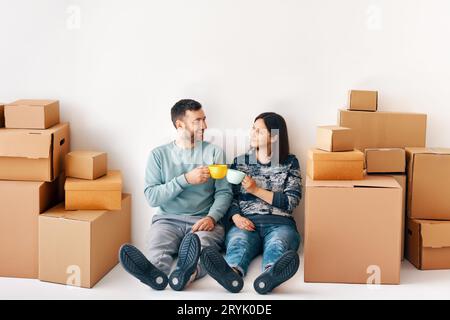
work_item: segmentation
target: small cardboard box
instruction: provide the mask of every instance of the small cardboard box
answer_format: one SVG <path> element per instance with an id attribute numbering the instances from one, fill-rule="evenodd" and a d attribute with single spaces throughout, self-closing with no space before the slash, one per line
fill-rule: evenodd
<path id="1" fill-rule="evenodd" d="M 51 100 L 18 100 L 18 101 L 5 105 L 5 125 L 7 128 L 18 129 L 47 129 L 59 123 L 60 118 L 59 101 Z"/>
<path id="2" fill-rule="evenodd" d="M 121 171 L 108 171 L 107 175 L 95 180 L 88 180 L 72 178 L 67 178 L 65 185 L 65 206 L 66 210 L 121 210 L 122 180 Z"/>
<path id="3" fill-rule="evenodd" d="M 68 177 L 91 180 L 94 180 L 103 176 L 107 174 L 107 154 L 103 152 L 83 151 L 74 151 L 66 154 L 66 173 Z"/>
<path id="4" fill-rule="evenodd" d="M 364 176 L 364 154 L 360 151 L 356 150 L 347 152 L 328 152 L 316 149 L 311 149 L 308 153 L 307 172 L 310 178 L 314 180 L 362 180 Z"/>
<path id="5" fill-rule="evenodd" d="M 131 195 L 122 195 L 122 209 L 118 211 L 65 211 L 62 203 L 46 212 L 39 217 L 39 279 L 43 281 L 87 288 L 91 288 L 107 274 L 118 262 L 118 251 L 122 245 L 131 241 Z"/>
<path id="6" fill-rule="evenodd" d="M 58 180 L 52 183 L 42 182 L 12 181 L 0 181 L 0 277 L 29 278 L 34 279 L 38 279 L 38 215 L 62 199 L 57 198 L 59 184 Z"/>
<path id="7" fill-rule="evenodd" d="M 373 148 L 394 148 L 417 147 L 425 147 L 426 140 L 427 114 L 404 113 L 392 112 L 358 112 L 341 110 L 339 122 L 341 126 L 353 129 L 355 140 L 355 149 L 362 150 Z"/>
<path id="8" fill-rule="evenodd" d="M 305 214 L 305 246 L 304 250 L 305 274 L 305 282 L 365 284 L 400 284 L 401 250 L 402 204 L 402 190 L 394 178 L 386 176 L 367 176 L 361 181 L 314 181 L 307 177 L 306 181 Z"/>
<path id="9" fill-rule="evenodd" d="M 68 123 L 61 123 L 49 129 L 43 130 L 13 129 L 0 128 L 0 180 L 7 180 L 36 181 L 45 181 L 49 182 L 55 180 L 64 169 L 64 162 L 65 156 L 70 149 L 70 129 Z"/>
<path id="10" fill-rule="evenodd" d="M 354 145 L 353 134 L 351 129 L 337 126 L 321 126 L 317 128 L 317 143 L 316 148 L 325 151 L 333 152 L 354 151 Z"/>
<path id="11" fill-rule="evenodd" d="M 421 270 L 431 270 L 450 269 L 450 221 L 444 221 L 418 220 L 408 219 L 407 240 L 407 246 L 406 251 L 407 259 L 417 268 Z"/>
<path id="12" fill-rule="evenodd" d="M 377 111 L 378 107 L 378 92 L 376 91 L 351 90 L 349 94 L 349 110 L 358 111 L 368 111 L 373 112 Z"/>
<path id="13" fill-rule="evenodd" d="M 406 148 L 408 167 L 408 197 L 407 204 L 408 216 L 413 219 L 436 220 L 450 220 L 450 149 L 414 148 Z"/>
<path id="14" fill-rule="evenodd" d="M 400 148 L 375 148 L 371 149 L 365 149 L 366 167 L 367 173 L 405 173 L 406 167 L 406 157 L 405 150 Z"/>
<path id="15" fill-rule="evenodd" d="M 4 104 L 2 103 L 0 103 L 0 128 L 3 128 L 5 124 L 4 111 Z"/>

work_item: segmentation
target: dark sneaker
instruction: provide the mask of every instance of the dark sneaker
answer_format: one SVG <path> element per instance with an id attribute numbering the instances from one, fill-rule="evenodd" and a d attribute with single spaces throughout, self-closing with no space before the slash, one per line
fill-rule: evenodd
<path id="1" fill-rule="evenodd" d="M 155 290 L 163 290 L 167 287 L 168 283 L 168 279 L 166 274 L 165 274 L 156 267 L 135 247 L 129 244 L 125 244 L 120 248 L 119 255 L 119 259 L 121 264 L 125 270 L 133 276 L 138 279 L 143 283 L 149 286 Z"/>
<path id="2" fill-rule="evenodd" d="M 241 291 L 243 287 L 244 283 L 243 278 L 235 271 L 230 267 L 220 252 L 215 249 L 211 247 L 206 247 L 203 251 L 201 255 L 201 261 L 208 274 L 218 282 L 222 286 L 227 290 L 232 293 L 237 293 Z"/>
<path id="3" fill-rule="evenodd" d="M 299 257 L 296 251 L 288 251 L 269 269 L 262 274 L 255 280 L 254 285 L 255 290 L 260 294 L 266 294 L 270 292 L 274 289 L 294 276 L 298 270 L 299 266 Z"/>
<path id="4" fill-rule="evenodd" d="M 172 273 L 169 278 L 169 284 L 172 289 L 176 291 L 182 291 L 185 287 L 196 270 L 199 260 L 201 247 L 201 243 L 199 237 L 195 234 L 189 232 L 184 238 L 180 246 L 178 256 L 178 261 L 175 269 Z"/>

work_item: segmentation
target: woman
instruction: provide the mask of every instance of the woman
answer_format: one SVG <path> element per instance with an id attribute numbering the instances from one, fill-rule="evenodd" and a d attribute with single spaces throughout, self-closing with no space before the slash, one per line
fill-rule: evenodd
<path id="1" fill-rule="evenodd" d="M 234 293 L 239 292 L 243 286 L 243 278 L 246 274 L 251 261 L 260 254 L 263 253 L 263 273 L 254 281 L 254 289 L 261 294 L 266 294 L 289 279 L 297 272 L 299 265 L 299 258 L 297 253 L 300 243 L 300 236 L 297 230 L 295 221 L 292 216 L 293 211 L 299 204 L 302 190 L 299 163 L 296 157 L 289 153 L 289 141 L 286 123 L 282 116 L 275 113 L 263 113 L 255 119 L 251 135 L 251 150 L 246 154 L 235 159 L 231 168 L 244 172 L 246 176 L 241 185 L 233 187 L 234 199 L 231 207 L 228 212 L 228 217 L 234 224 L 229 231 L 226 237 L 226 254 L 225 259 L 217 249 L 208 248 L 203 251 L 201 259 L 203 264 L 210 275 L 227 290 Z"/>

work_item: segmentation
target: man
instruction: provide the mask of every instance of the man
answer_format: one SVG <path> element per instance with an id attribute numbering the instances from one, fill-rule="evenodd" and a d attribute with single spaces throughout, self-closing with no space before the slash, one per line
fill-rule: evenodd
<path id="1" fill-rule="evenodd" d="M 212 180 L 207 165 L 225 163 L 224 153 L 219 147 L 204 141 L 204 133 L 207 128 L 205 114 L 200 103 L 193 100 L 181 100 L 175 104 L 171 111 L 172 122 L 177 130 L 177 139 L 173 142 L 154 149 L 150 154 L 147 165 L 145 180 L 145 196 L 151 207 L 159 207 L 153 219 L 148 242 L 148 259 L 136 248 L 130 245 L 124 245 L 119 252 L 120 260 L 125 270 L 155 290 L 164 290 L 168 283 L 174 290 L 181 291 L 192 281 L 203 277 L 207 273 L 199 262 L 201 248 L 210 247 L 221 248 L 224 238 L 224 228 L 216 223 L 226 214 L 232 200 L 232 189 L 226 180 Z M 174 271 L 170 273 L 175 258 L 178 253 L 178 261 Z"/>

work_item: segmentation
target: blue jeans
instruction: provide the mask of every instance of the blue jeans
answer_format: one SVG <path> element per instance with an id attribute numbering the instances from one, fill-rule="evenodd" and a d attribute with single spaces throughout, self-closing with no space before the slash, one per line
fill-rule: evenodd
<path id="1" fill-rule="evenodd" d="M 225 258 L 230 267 L 235 268 L 245 275 L 252 260 L 263 252 L 263 271 L 270 267 L 285 253 L 290 250 L 297 251 L 300 244 L 301 238 L 295 226 L 291 225 L 255 225 L 257 231 L 251 232 L 239 229 L 235 225 L 230 229 L 226 237 L 226 254 Z"/>

